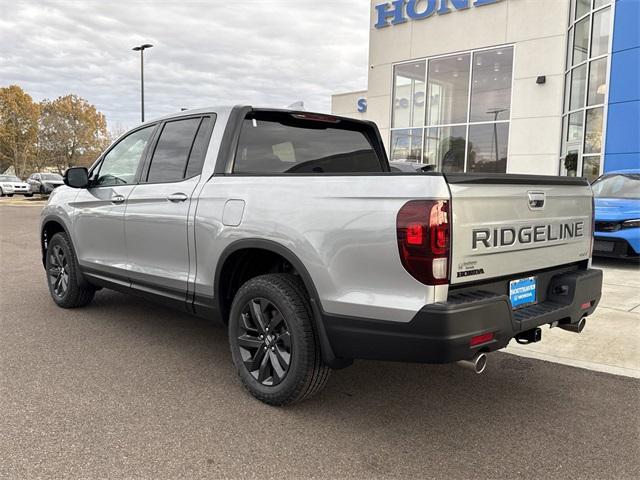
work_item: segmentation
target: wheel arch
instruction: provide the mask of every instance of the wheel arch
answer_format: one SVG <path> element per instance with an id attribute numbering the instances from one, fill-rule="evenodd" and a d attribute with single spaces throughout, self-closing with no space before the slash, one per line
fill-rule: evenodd
<path id="1" fill-rule="evenodd" d="M 319 338 L 322 354 L 326 363 L 333 368 L 341 368 L 351 364 L 353 360 L 337 358 L 333 351 L 324 324 L 320 299 L 312 278 L 304 264 L 295 253 L 285 246 L 271 240 L 261 239 L 240 239 L 227 246 L 223 251 L 218 262 L 214 278 L 214 297 L 216 301 L 218 310 L 226 324 L 228 320 L 229 307 L 226 289 L 230 288 L 229 282 L 233 280 L 228 276 L 237 263 L 244 254 L 255 254 L 259 252 L 274 259 L 281 259 L 289 264 L 300 278 L 309 296 L 313 314 L 312 318 Z"/>
<path id="2" fill-rule="evenodd" d="M 56 215 L 48 215 L 41 221 L 40 242 L 41 252 L 43 267 L 46 267 L 46 253 L 48 241 L 57 233 L 65 233 L 73 251 L 74 256 L 79 265 L 78 255 L 71 235 L 64 221 Z M 78 269 L 78 279 L 82 285 L 89 283 L 83 273 L 80 267 Z"/>
<path id="3" fill-rule="evenodd" d="M 66 234 L 73 247 L 73 243 L 63 220 L 56 216 L 52 215 L 48 215 L 42 220 L 40 232 L 40 240 L 41 254 L 43 265 L 44 267 L 46 260 L 46 253 L 48 241 L 57 233 L 62 232 Z M 74 252 L 75 254 L 75 247 Z"/>

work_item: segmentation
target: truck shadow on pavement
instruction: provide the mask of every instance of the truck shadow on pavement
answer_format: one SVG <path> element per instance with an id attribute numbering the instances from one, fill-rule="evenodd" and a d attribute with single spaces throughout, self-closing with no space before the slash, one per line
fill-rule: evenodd
<path id="1" fill-rule="evenodd" d="M 593 463 L 597 458 L 599 471 L 607 471 L 607 476 L 626 475 L 633 466 L 629 464 L 628 449 L 638 441 L 638 384 L 636 380 L 500 353 L 490 355 L 487 370 L 483 375 L 477 375 L 453 365 L 424 365 L 361 361 L 346 369 L 334 372 L 326 389 L 316 397 L 300 404 L 280 409 L 267 406 L 255 400 L 244 391 L 233 370 L 224 327 L 161 307 L 133 297 L 102 291 L 82 316 L 91 318 L 92 325 L 104 334 L 100 345 L 118 344 L 119 375 L 133 375 L 129 383 L 138 387 L 141 382 L 150 385 L 168 383 L 190 401 L 185 407 L 201 424 L 221 422 L 219 415 L 262 419 L 257 424 L 292 435 L 291 443 L 284 438 L 279 442 L 303 445 L 320 442 L 376 475 L 413 474 L 418 464 L 439 468 L 452 463 L 451 455 L 466 459 L 459 472 L 474 476 L 516 475 L 516 471 L 538 477 L 572 471 L 574 476 L 596 476 Z M 155 397 L 152 393 L 146 403 L 152 409 Z M 208 399 L 202 405 L 192 399 Z"/>

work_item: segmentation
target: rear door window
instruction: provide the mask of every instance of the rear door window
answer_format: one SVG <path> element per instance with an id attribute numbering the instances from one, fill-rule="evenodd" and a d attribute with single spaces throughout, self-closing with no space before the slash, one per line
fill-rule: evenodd
<path id="1" fill-rule="evenodd" d="M 251 112 L 243 122 L 233 168 L 233 173 L 250 174 L 344 173 L 370 173 L 386 171 L 373 145 L 372 130 L 368 125 L 328 116 L 309 114 L 292 114 L 288 112 Z"/>
<path id="2" fill-rule="evenodd" d="M 201 174 L 215 119 L 215 115 L 202 117 L 174 120 L 165 123 L 156 145 L 151 159 L 146 181 L 150 183 L 167 183 L 179 181 Z"/>
<path id="3" fill-rule="evenodd" d="M 192 148 L 184 178 L 189 178 L 201 174 L 209 143 L 214 124 L 214 117 L 204 117 L 198 131 Z"/>
<path id="4" fill-rule="evenodd" d="M 178 181 L 183 179 L 192 146 L 202 118 L 191 118 L 189 119 L 179 120 L 167 122 L 163 128 L 154 151 L 151 161 L 149 171 L 147 177 L 147 182 L 154 183 L 161 183 Z"/>

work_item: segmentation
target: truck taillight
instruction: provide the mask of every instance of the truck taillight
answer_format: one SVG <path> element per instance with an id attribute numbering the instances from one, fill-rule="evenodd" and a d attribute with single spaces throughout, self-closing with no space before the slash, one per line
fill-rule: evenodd
<path id="1" fill-rule="evenodd" d="M 450 234 L 449 221 L 449 202 L 445 200 L 416 200 L 407 202 L 398 212 L 396 225 L 397 229 L 397 239 L 401 261 L 405 269 L 415 278 L 424 284 L 433 285 L 447 284 L 449 279 Z"/>

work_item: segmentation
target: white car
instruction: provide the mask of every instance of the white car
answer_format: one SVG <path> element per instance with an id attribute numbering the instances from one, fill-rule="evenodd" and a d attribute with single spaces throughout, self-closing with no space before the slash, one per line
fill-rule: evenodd
<path id="1" fill-rule="evenodd" d="M 27 197 L 31 197 L 34 195 L 30 190 L 30 185 L 20 180 L 17 176 L 11 175 L 0 175 L 0 197 L 6 195 L 11 197 L 15 194 L 19 194 Z"/>

